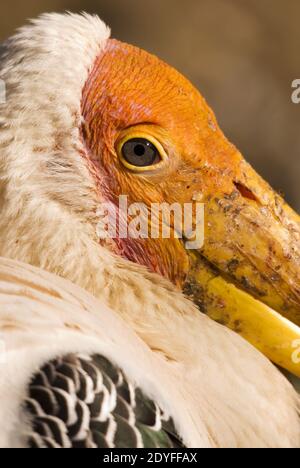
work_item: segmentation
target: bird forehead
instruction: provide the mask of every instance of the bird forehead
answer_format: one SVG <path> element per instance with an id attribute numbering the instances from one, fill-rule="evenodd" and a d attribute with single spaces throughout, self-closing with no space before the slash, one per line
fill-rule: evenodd
<path id="1" fill-rule="evenodd" d="M 134 46 L 110 38 L 107 42 L 106 48 L 97 59 L 91 72 L 84 91 L 84 100 L 85 106 L 102 116 L 105 122 L 109 121 L 120 126 L 128 126 L 143 123 L 157 124 L 168 128 L 177 127 L 190 127 L 192 122 L 196 123 L 201 117 L 201 111 L 205 108 L 204 101 L 199 93 L 186 78 L 173 68 L 149 53 Z"/>
<path id="2" fill-rule="evenodd" d="M 172 153 L 178 155 L 181 165 L 193 169 L 200 165 L 209 167 L 211 176 L 208 183 L 213 185 L 218 184 L 219 174 L 240 164 L 240 157 L 235 147 L 230 144 L 219 127 L 213 112 L 196 88 L 179 72 L 155 56 L 137 47 L 109 38 L 104 49 L 96 59 L 84 86 L 82 95 L 83 137 L 86 145 L 96 157 L 104 159 L 105 153 L 104 148 L 109 150 L 110 155 L 114 154 L 114 146 L 121 132 L 135 125 L 152 124 L 150 132 L 169 147 Z"/>

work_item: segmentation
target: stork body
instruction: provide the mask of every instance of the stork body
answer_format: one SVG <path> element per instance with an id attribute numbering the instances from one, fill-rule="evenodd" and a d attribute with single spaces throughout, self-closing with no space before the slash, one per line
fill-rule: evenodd
<path id="1" fill-rule="evenodd" d="M 180 320 L 163 317 L 169 333 L 165 340 L 170 351 L 167 357 L 158 350 L 152 349 L 138 336 L 126 322 L 104 304 L 73 284 L 35 268 L 11 260 L 1 259 L 0 288 L 0 301 L 1 309 L 0 324 L 2 348 L 0 393 L 3 402 L 0 406 L 0 446 L 5 447 L 28 447 L 30 443 L 41 447 L 48 441 L 64 447 L 87 443 L 96 446 L 99 441 L 91 435 L 93 419 L 88 416 L 84 422 L 75 408 L 78 397 L 71 394 L 69 406 L 75 414 L 72 425 L 77 422 L 79 428 L 76 441 L 68 435 L 66 422 L 61 429 L 60 417 L 39 405 L 37 410 L 38 396 L 31 390 L 44 385 L 49 391 L 57 388 L 49 382 L 45 386 L 37 376 L 57 358 L 61 360 L 84 356 L 91 360 L 96 354 L 104 357 L 121 370 L 134 389 L 141 389 L 165 414 L 165 422 L 172 418 L 178 439 L 186 446 L 207 448 L 228 447 L 297 447 L 299 440 L 299 422 L 297 412 L 298 399 L 289 383 L 266 359 L 237 335 L 213 322 L 196 310 L 178 294 L 174 293 L 173 303 L 169 310 L 174 314 L 173 308 L 183 312 Z M 138 414 L 126 428 L 125 435 L 131 426 L 135 428 L 136 440 L 129 439 L 130 446 L 142 447 L 144 443 L 139 424 L 144 422 Z M 103 409 L 104 416 L 99 421 L 107 423 L 110 417 L 115 418 L 116 397 L 110 388 L 108 401 Z M 58 429 L 47 436 L 34 424 L 38 416 L 46 426 L 48 416 L 60 423 Z M 118 423 L 117 419 L 114 430 L 102 433 L 108 447 L 114 447 Z M 190 344 L 185 342 L 186 336 L 177 336 L 186 325 L 189 329 Z M 65 436 L 60 443 L 57 432 Z M 152 334 L 158 335 L 153 323 Z M 156 423 L 150 422 L 149 426 L 153 430 Z M 160 430 L 162 423 L 156 422 Z"/>
<path id="2" fill-rule="evenodd" d="M 97 79 L 97 61 L 107 49 L 109 31 L 97 17 L 73 15 L 46 15 L 24 28 L 4 44 L 1 57 L 0 77 L 7 84 L 7 103 L 0 108 L 0 194 L 1 200 L 0 239 L 0 255 L 38 267 L 70 280 L 73 285 L 42 271 L 2 259 L 0 271 L 0 333 L 6 349 L 6 361 L 0 375 L 5 376 L 0 385 L 0 446 L 23 446 L 28 444 L 28 433 L 33 432 L 21 403 L 28 397 L 31 377 L 50 361 L 70 354 L 101 355 L 122 370 L 132 384 L 137 386 L 173 420 L 177 433 L 183 444 L 195 447 L 295 447 L 300 445 L 299 397 L 281 373 L 261 354 L 238 335 L 209 319 L 177 288 L 183 274 L 178 266 L 187 264 L 178 243 L 173 243 L 165 257 L 158 261 L 152 248 L 139 262 L 140 246 L 121 256 L 121 244 L 100 243 L 96 235 L 97 206 L 120 182 L 114 172 L 97 172 L 95 161 L 97 134 L 89 137 L 98 116 L 97 104 L 101 101 L 91 83 Z M 225 145 L 238 166 L 239 160 L 231 146 Z M 181 261 L 171 263 L 171 254 L 181 256 Z M 25 418 L 24 427 L 17 429 L 19 417 Z M 212 154 L 217 154 L 217 147 L 211 142 Z M 289 227 L 288 235 L 293 236 L 295 230 Z M 210 126 L 213 133 L 215 123 L 211 119 Z M 113 48 L 111 59 L 119 52 Z M 88 290 L 96 299 L 80 289 Z M 292 214 L 290 224 L 296 222 Z"/>

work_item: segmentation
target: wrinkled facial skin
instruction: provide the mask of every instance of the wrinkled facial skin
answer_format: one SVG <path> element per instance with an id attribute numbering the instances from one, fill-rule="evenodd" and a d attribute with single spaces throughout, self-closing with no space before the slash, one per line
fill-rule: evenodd
<path id="1" fill-rule="evenodd" d="M 215 192 L 217 187 L 222 190 L 221 174 L 228 173 L 228 180 L 233 178 L 233 168 L 227 162 L 229 154 L 236 167 L 240 163 L 240 159 L 234 147 L 228 143 L 218 128 L 214 116 L 201 96 L 186 79 L 175 70 L 149 54 L 137 48 L 114 40 L 110 40 L 105 52 L 99 57 L 83 92 L 83 115 L 85 119 L 84 135 L 95 164 L 99 169 L 95 174 L 101 174 L 101 192 L 117 204 L 117 196 L 124 194 L 129 195 L 129 202 L 142 202 L 148 204 L 156 202 L 181 203 L 192 202 L 194 192 L 208 193 Z M 128 239 L 119 244 L 120 249 L 129 260 L 137 260 L 154 270 L 169 277 L 173 281 L 179 278 L 182 282 L 186 275 L 189 262 L 182 243 L 174 239 L 155 241 L 148 240 L 134 241 Z M 161 141 L 169 155 L 169 163 L 162 169 L 145 174 L 137 174 L 129 171 L 121 164 L 115 150 L 115 144 L 124 130 L 131 127 L 149 132 Z M 234 189 L 232 185 L 227 189 L 229 193 Z M 199 168 L 204 176 L 199 178 Z"/>
<path id="2" fill-rule="evenodd" d="M 129 203 L 142 202 L 148 206 L 156 202 L 180 203 L 191 202 L 195 191 L 208 192 L 207 183 L 212 184 L 213 178 L 218 185 L 221 172 L 228 171 L 225 152 L 229 150 L 233 156 L 236 152 L 217 129 L 215 118 L 200 95 L 185 78 L 173 69 L 156 58 L 141 50 L 114 40 L 110 40 L 104 54 L 99 57 L 92 72 L 83 94 L 83 115 L 85 119 L 85 138 L 91 152 L 96 158 L 95 163 L 101 173 L 101 192 L 105 190 L 107 199 L 112 197 L 116 204 L 118 195 L 125 194 L 129 196 Z M 187 273 L 189 263 L 187 255 L 181 242 L 175 239 L 133 241 L 125 239 L 118 246 L 128 259 L 141 262 L 152 269 L 168 277 L 173 281 L 183 281 Z M 137 174 L 129 171 L 121 164 L 115 150 L 115 144 L 124 130 L 129 128 L 143 130 L 157 137 L 163 145 L 169 156 L 169 163 L 162 169 L 145 174 Z M 209 177 L 200 181 L 198 175 L 199 166 Z M 217 132 L 226 146 L 226 151 L 214 137 Z M 209 154 L 216 154 L 216 165 L 210 160 Z"/>
<path id="3" fill-rule="evenodd" d="M 129 203 L 142 202 L 148 206 L 152 203 L 191 203 L 195 194 L 202 194 L 202 201 L 205 205 L 205 244 L 193 257 L 185 250 L 183 242 L 178 239 L 115 239 L 115 250 L 130 260 L 146 265 L 149 269 L 162 274 L 181 287 L 188 281 L 194 269 L 209 268 L 212 275 L 217 271 L 275 309 L 300 324 L 300 301 L 299 218 L 283 201 L 255 172 L 245 161 L 236 148 L 228 141 L 219 128 L 214 115 L 198 91 L 179 73 L 155 57 L 135 47 L 110 39 L 105 50 L 98 58 L 83 90 L 82 105 L 83 118 L 82 137 L 87 148 L 89 156 L 88 164 L 97 181 L 99 199 L 109 200 L 117 204 L 119 195 L 127 194 Z M 162 167 L 146 173 L 136 173 L 123 166 L 116 151 L 116 142 L 132 129 L 148 133 L 159 140 L 168 155 L 168 159 Z"/>

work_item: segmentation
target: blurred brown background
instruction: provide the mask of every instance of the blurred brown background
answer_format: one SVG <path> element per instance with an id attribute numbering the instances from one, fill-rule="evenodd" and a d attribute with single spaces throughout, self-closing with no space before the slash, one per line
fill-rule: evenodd
<path id="1" fill-rule="evenodd" d="M 300 76 L 299 50 L 300 40 L 300 0 L 55 0 L 25 1 L 12 0 L 1 5 L 0 40 L 8 36 L 27 19 L 46 11 L 86 11 L 98 14 L 111 26 L 113 37 L 136 44 L 158 55 L 184 73 L 199 88 L 215 111 L 223 130 L 261 174 L 278 190 L 282 191 L 290 203 L 300 211 L 299 183 L 300 169 L 300 106 L 291 102 L 291 82 Z"/>

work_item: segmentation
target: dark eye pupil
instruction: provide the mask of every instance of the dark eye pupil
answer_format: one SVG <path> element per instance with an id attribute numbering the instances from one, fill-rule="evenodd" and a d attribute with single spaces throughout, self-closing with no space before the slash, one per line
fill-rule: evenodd
<path id="1" fill-rule="evenodd" d="M 136 146 L 135 144 L 134 151 L 137 156 L 143 156 L 145 153 L 145 147 L 143 145 L 139 144 L 137 144 Z"/>
<path id="2" fill-rule="evenodd" d="M 131 165 L 139 167 L 143 167 L 150 166 L 160 161 L 161 158 L 157 149 L 149 140 L 142 138 L 134 138 L 129 140 L 123 145 L 122 150 L 122 154 L 125 160 Z"/>

